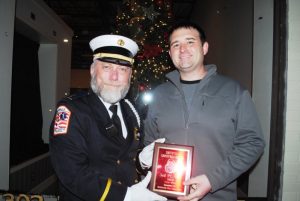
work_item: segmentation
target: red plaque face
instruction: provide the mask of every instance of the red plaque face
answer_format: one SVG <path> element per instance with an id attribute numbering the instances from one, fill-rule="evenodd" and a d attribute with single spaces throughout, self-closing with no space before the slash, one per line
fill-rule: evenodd
<path id="1" fill-rule="evenodd" d="M 189 146 L 161 143 L 155 143 L 153 160 L 152 173 L 152 177 L 150 185 L 150 190 L 167 197 L 171 197 L 175 198 L 180 195 L 186 195 L 188 192 L 188 186 L 183 185 L 184 181 L 190 178 L 191 170 L 193 147 Z"/>

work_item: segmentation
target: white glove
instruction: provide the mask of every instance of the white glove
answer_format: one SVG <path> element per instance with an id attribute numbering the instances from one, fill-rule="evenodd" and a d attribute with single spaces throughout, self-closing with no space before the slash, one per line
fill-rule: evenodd
<path id="1" fill-rule="evenodd" d="M 163 143 L 165 142 L 165 138 L 160 138 L 156 140 L 147 146 L 145 147 L 144 148 L 140 154 L 139 155 L 139 159 L 141 166 L 143 169 L 148 168 L 150 168 L 152 166 L 153 152 L 155 142 Z"/>
<path id="2" fill-rule="evenodd" d="M 132 186 L 127 188 L 127 191 L 125 196 L 124 201 L 142 201 L 140 200 L 147 201 L 167 201 L 167 198 L 166 198 L 155 193 L 147 189 L 148 184 L 150 181 L 151 177 L 151 173 L 150 170 L 147 174 L 147 176 L 140 182 Z"/>

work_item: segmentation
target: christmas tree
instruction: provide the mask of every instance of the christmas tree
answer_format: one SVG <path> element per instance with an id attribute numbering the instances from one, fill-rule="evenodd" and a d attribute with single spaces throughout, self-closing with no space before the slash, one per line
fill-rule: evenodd
<path id="1" fill-rule="evenodd" d="M 171 70 L 172 68 L 168 53 L 168 39 L 167 32 L 172 21 L 172 13 L 171 0 L 124 0 L 122 5 L 120 8 L 116 18 L 116 27 L 115 34 L 124 35 L 133 39 L 138 43 L 140 50 L 135 60 L 132 82 L 132 86 L 133 92 L 135 97 L 140 93 L 149 89 L 153 88 L 165 80 L 165 74 Z"/>

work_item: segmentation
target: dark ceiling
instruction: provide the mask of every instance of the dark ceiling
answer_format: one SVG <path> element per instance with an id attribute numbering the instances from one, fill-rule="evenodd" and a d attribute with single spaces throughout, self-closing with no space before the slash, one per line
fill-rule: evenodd
<path id="1" fill-rule="evenodd" d="M 91 51 L 88 45 L 89 41 L 94 37 L 103 34 L 111 33 L 114 28 L 116 17 L 121 6 L 125 2 L 130 0 L 44 0 L 46 4 L 56 12 L 69 27 L 75 32 L 72 41 L 72 68 L 82 69 L 89 68 Z M 174 20 L 185 19 L 189 19 L 193 9 L 193 6 L 196 0 L 167 0 L 171 2 L 173 17 Z"/>

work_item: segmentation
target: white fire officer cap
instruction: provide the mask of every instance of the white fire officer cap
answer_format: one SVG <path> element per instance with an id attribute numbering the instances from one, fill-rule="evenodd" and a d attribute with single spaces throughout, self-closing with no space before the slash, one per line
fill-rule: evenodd
<path id="1" fill-rule="evenodd" d="M 93 54 L 94 58 L 105 62 L 114 63 L 131 67 L 133 65 L 134 61 L 134 57 L 138 51 L 139 49 L 137 43 L 132 40 L 132 39 L 119 35 L 102 35 L 92 39 L 89 44 L 91 49 L 93 50 Z"/>

